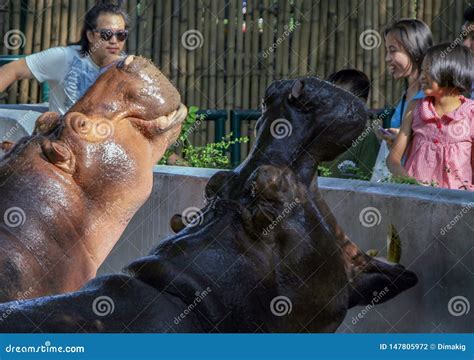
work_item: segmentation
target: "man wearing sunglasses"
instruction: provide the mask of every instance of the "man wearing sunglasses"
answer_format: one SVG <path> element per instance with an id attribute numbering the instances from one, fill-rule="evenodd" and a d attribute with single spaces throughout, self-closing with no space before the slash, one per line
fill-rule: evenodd
<path id="1" fill-rule="evenodd" d="M 110 63 L 124 56 L 122 52 L 128 35 L 128 18 L 126 13 L 118 6 L 104 2 L 95 6 L 89 10 L 85 16 L 80 42 L 64 47 L 56 47 L 42 51 L 6 65 L 0 68 L 0 92 L 4 91 L 14 82 L 18 80 L 35 78 L 40 82 L 48 82 L 50 88 L 49 101 L 49 110 L 63 114 L 83 95 Z"/>

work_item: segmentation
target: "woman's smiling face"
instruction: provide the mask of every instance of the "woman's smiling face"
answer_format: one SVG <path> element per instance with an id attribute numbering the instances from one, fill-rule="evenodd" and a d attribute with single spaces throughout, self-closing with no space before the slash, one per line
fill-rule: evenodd
<path id="1" fill-rule="evenodd" d="M 414 67 L 409 55 L 393 32 L 389 32 L 385 37 L 385 41 L 386 55 L 385 59 L 387 63 L 389 73 L 396 79 L 407 77 L 412 73 Z"/>

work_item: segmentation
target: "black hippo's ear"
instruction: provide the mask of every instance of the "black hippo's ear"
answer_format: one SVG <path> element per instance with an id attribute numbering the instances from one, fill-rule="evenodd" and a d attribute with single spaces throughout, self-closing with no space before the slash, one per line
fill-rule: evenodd
<path id="1" fill-rule="evenodd" d="M 374 258 L 364 253 L 353 243 L 349 239 L 343 247 L 343 252 L 349 279 L 349 308 L 359 305 L 362 306 L 370 304 L 375 305 L 386 301 L 396 296 L 406 290 L 414 286 L 418 280 L 414 272 L 408 270 L 400 264 L 392 263 Z"/>
<path id="2" fill-rule="evenodd" d="M 301 79 L 297 79 L 294 83 L 291 89 L 289 96 L 288 95 L 289 100 L 291 100 L 298 99 L 303 92 L 304 88 L 304 83 Z"/>
<path id="3" fill-rule="evenodd" d="M 349 299 L 349 308 L 359 305 L 363 306 L 370 304 L 375 305 L 389 300 L 412 287 L 416 285 L 418 281 L 416 274 L 399 264 L 391 264 L 372 258 L 363 272 L 355 276 L 350 286 Z"/>

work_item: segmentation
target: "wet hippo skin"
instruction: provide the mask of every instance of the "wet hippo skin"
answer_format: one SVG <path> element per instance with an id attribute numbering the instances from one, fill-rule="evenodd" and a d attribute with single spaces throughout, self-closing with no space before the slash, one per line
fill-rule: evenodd
<path id="1" fill-rule="evenodd" d="M 53 113 L 45 113 L 37 121 L 34 135 L 22 139 L 0 159 L 0 295 L 0 301 L 6 301 L 62 293 L 79 289 L 96 274 L 98 268 L 119 238 L 132 216 L 148 197 L 152 187 L 152 168 L 162 156 L 168 145 L 175 141 L 187 112 L 177 91 L 150 61 L 139 57 L 130 57 L 112 65 L 77 103 L 63 116 Z"/>
<path id="2" fill-rule="evenodd" d="M 176 234 L 159 244 L 150 254 L 129 264 L 121 274 L 98 277 L 77 292 L 23 302 L 17 305 L 8 317 L 0 322 L 1 332 L 244 332 L 331 332 L 336 330 L 350 307 L 370 303 L 374 293 L 389 288 L 386 295 L 380 302 L 388 300 L 416 284 L 417 276 L 400 265 L 383 262 L 365 255 L 346 236 L 318 192 L 316 170 L 318 162 L 332 159 L 347 148 L 363 129 L 366 115 L 364 105 L 352 95 L 316 78 L 276 81 L 267 89 L 263 104 L 263 113 L 257 124 L 257 140 L 248 158 L 234 171 L 216 173 L 206 186 L 207 203 L 200 216 Z M 272 125 L 283 118 L 291 124 L 292 134 L 284 138 L 275 138 Z M 108 311 L 100 312 L 97 306 L 99 302 L 108 304 Z M 0 311 L 6 310 L 13 304 L 2 304 Z"/>

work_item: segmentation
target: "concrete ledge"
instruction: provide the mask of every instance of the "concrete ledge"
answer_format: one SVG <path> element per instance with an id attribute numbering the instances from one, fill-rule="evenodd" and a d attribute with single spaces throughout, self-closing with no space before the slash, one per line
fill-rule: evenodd
<path id="1" fill-rule="evenodd" d="M 340 332 L 473 332 L 473 311 L 463 315 L 459 311 L 462 307 L 454 307 L 453 303 L 474 305 L 474 193 L 409 185 L 381 184 L 341 179 L 321 178 L 319 184 L 321 192 L 341 225 L 347 233 L 363 250 L 376 249 L 385 254 L 388 225 L 392 224 L 397 228 L 402 242 L 402 264 L 414 271 L 419 276 L 419 284 L 391 301 L 374 307 L 352 309 L 339 329 Z M 164 166 L 156 166 L 154 176 L 154 187 L 150 198 L 134 217 L 120 240 L 101 269 L 100 273 L 116 272 L 132 260 L 147 254 L 152 247 L 170 235 L 169 218 L 189 207 L 202 207 L 204 188 L 208 178 L 218 170 Z"/>

